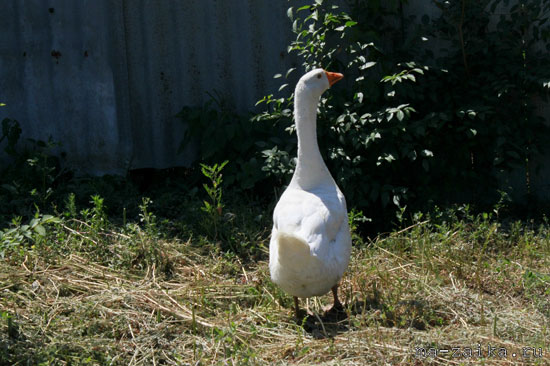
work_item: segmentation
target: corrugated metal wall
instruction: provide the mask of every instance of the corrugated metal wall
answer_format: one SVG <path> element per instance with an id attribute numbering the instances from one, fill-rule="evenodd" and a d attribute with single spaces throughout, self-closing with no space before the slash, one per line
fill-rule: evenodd
<path id="1" fill-rule="evenodd" d="M 209 99 L 207 92 L 218 92 L 240 111 L 250 110 L 256 101 L 278 85 L 271 77 L 294 64 L 285 51 L 292 36 L 286 10 L 289 5 L 286 1 L 228 0 L 169 0 L 157 1 L 135 0 L 18 0 L 3 3 L 0 27 L 0 100 L 8 105 L 0 110 L 0 118 L 9 117 L 21 122 L 25 137 L 47 140 L 50 135 L 62 144 L 69 166 L 91 174 L 124 173 L 129 169 L 148 167 L 160 168 L 185 165 L 193 159 L 192 147 L 179 155 L 177 151 L 183 136 L 184 126 L 173 116 L 185 105 L 200 105 Z"/>

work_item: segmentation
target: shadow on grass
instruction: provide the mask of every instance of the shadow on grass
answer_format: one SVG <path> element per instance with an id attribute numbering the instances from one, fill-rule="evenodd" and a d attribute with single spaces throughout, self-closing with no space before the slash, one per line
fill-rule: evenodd
<path id="1" fill-rule="evenodd" d="M 314 313 L 309 313 L 297 322 L 301 325 L 306 332 L 316 339 L 321 339 L 332 338 L 340 334 L 350 331 L 350 325 L 348 321 L 349 316 L 347 312 L 343 311 L 333 311 L 332 309 L 321 315 Z"/>
<path id="2" fill-rule="evenodd" d="M 329 311 L 322 314 L 310 313 L 296 322 L 301 325 L 306 332 L 316 339 L 322 339 L 331 338 L 355 329 L 353 318 L 368 315 L 370 322 L 376 323 L 380 326 L 390 328 L 394 327 L 403 329 L 412 328 L 418 330 L 425 331 L 429 327 L 441 327 L 449 324 L 449 319 L 439 316 L 436 310 L 424 301 L 416 299 L 398 301 L 396 304 L 382 303 L 377 299 L 373 298 L 368 298 L 365 300 L 357 300 L 352 303 L 345 306 L 346 311 Z"/>

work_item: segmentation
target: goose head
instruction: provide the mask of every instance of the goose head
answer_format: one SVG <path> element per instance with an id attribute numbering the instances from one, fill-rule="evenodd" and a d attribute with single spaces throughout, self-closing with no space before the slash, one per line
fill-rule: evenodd
<path id="1" fill-rule="evenodd" d="M 326 90 L 335 83 L 343 78 L 343 75 L 339 73 L 329 72 L 319 68 L 310 71 L 301 77 L 296 87 L 296 92 L 301 94 L 306 93 L 313 98 L 318 99 L 321 95 Z"/>

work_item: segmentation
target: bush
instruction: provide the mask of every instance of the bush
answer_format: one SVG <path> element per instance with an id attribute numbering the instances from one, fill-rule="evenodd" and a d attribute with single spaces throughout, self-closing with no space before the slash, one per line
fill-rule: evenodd
<path id="1" fill-rule="evenodd" d="M 321 151 L 330 170 L 347 197 L 348 206 L 359 209 L 372 218 L 377 228 L 382 229 L 407 207 L 407 211 L 426 210 L 433 204 L 466 203 L 492 203 L 499 198 L 499 174 L 520 166 L 530 165 L 549 134 L 542 119 L 534 113 L 533 102 L 547 94 L 550 58 L 539 47 L 541 42 L 547 43 L 550 32 L 547 23 L 550 6 L 533 0 L 509 7 L 506 0 L 474 2 L 435 2 L 441 12 L 432 19 L 425 15 L 419 20 L 404 17 L 404 0 L 385 2 L 375 0 L 354 2 L 347 13 L 321 0 L 317 0 L 310 5 L 288 11 L 296 38 L 288 49 L 298 54 L 306 71 L 318 67 L 343 72 L 346 78 L 322 97 L 319 108 L 318 135 Z M 264 150 L 264 170 L 285 180 L 292 172 L 292 160 L 287 157 L 296 155 L 295 144 L 290 150 L 274 143 L 270 149 Z M 262 99 L 271 109 L 256 116 L 255 121 L 276 121 L 293 131 L 291 94 L 289 98 L 275 99 L 271 96 Z M 496 8 L 509 9 L 508 16 L 496 16 Z"/>
<path id="2" fill-rule="evenodd" d="M 22 144 L 20 140 L 22 131 L 18 121 L 6 117 L 2 122 L 2 132 L 0 138 L 0 142 L 6 141 L 4 149 L 10 163 L 0 169 L 0 204 L 0 224 L 8 223 L 14 215 L 20 215 L 27 219 L 32 217 L 37 209 L 49 209 L 52 202 L 54 187 L 64 179 L 67 172 L 61 169 L 61 159 L 55 156 L 52 152 L 59 144 L 51 139 L 47 141 L 28 139 Z"/>
<path id="3" fill-rule="evenodd" d="M 284 131 L 278 130 L 276 126 L 271 125 L 266 129 L 266 124 L 250 123 L 250 119 L 246 116 L 240 115 L 233 110 L 220 96 L 211 96 L 211 100 L 201 107 L 184 107 L 177 116 L 181 119 L 187 128 L 184 138 L 180 146 L 180 151 L 190 143 L 197 142 L 199 154 L 197 164 L 213 165 L 228 160 L 228 164 L 224 171 L 224 181 L 227 186 L 242 190 L 246 190 L 256 187 L 261 187 L 260 183 L 266 179 L 266 175 L 262 170 L 262 160 L 258 151 L 272 144 L 281 144 Z"/>

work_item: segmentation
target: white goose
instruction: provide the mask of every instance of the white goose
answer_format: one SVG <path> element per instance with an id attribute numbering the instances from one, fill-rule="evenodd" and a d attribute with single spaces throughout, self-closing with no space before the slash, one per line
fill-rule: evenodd
<path id="1" fill-rule="evenodd" d="M 289 185 L 282 195 L 275 208 L 273 217 L 274 223 L 270 245 L 270 256 L 269 263 L 271 279 L 285 291 L 294 297 L 296 316 L 299 316 L 298 297 L 303 298 L 323 295 L 331 289 L 334 297 L 334 310 L 343 308 L 337 296 L 337 286 L 349 263 L 351 248 L 351 240 L 345 198 L 336 184 L 323 160 L 318 147 L 316 128 L 317 106 L 322 93 L 342 78 L 343 74 L 327 72 L 322 69 L 315 69 L 304 75 L 297 84 L 294 96 L 294 112 L 298 142 L 298 153 L 296 169 Z"/>

